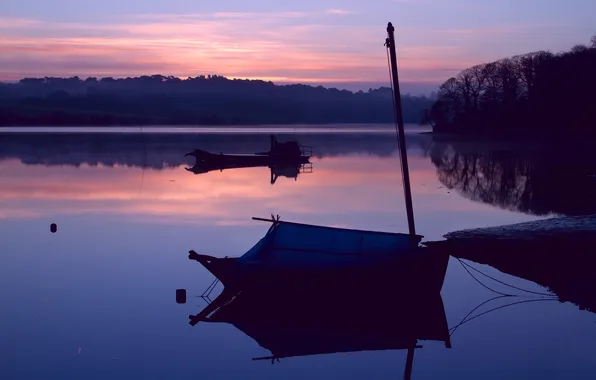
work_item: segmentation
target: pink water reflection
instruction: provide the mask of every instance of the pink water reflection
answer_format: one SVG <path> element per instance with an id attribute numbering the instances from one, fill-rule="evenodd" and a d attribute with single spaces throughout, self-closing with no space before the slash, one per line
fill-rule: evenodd
<path id="1" fill-rule="evenodd" d="M 136 222 L 195 223 L 217 225 L 243 225 L 251 222 L 251 217 L 278 214 L 287 219 L 310 223 L 392 231 L 407 229 L 399 163 L 396 157 L 383 158 L 363 155 L 327 157 L 313 161 L 313 173 L 300 174 L 297 179 L 280 177 L 274 185 L 270 185 L 270 172 L 268 168 L 252 168 L 218 171 L 195 175 L 185 170 L 183 166 L 163 170 L 83 165 L 79 167 L 63 166 L 26 165 L 16 160 L 0 161 L 0 218 L 53 218 L 57 220 L 63 215 L 114 216 Z M 455 228 L 534 219 L 530 217 L 499 210 L 487 205 L 472 202 L 447 191 L 437 179 L 434 167 L 427 157 L 410 157 L 412 188 L 418 228 L 421 233 L 431 230 L 431 236 Z"/>

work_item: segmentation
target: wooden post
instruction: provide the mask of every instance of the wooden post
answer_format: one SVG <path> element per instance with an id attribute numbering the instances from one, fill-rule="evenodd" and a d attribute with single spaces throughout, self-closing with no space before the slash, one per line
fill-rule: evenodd
<path id="1" fill-rule="evenodd" d="M 390 21 L 387 27 L 388 36 L 386 40 L 386 44 L 390 54 L 391 70 L 393 83 L 395 116 L 398 128 L 398 137 L 399 149 L 401 157 L 403 185 L 406 204 L 406 209 L 408 221 L 409 233 L 415 236 L 415 228 L 412 197 L 411 192 L 407 156 L 403 116 L 397 66 L 397 59 L 395 46 L 394 27 Z"/>

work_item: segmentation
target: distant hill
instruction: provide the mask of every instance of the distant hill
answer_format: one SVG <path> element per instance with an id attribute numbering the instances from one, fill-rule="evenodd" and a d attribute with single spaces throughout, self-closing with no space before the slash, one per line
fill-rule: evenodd
<path id="1" fill-rule="evenodd" d="M 84 125 L 243 125 L 269 124 L 382 123 L 393 122 L 392 90 L 387 87 L 357 92 L 296 84 L 292 85 L 276 85 L 267 81 L 230 79 L 215 75 L 183 79 L 169 76 L 154 75 L 123 79 L 103 78 L 25 78 L 16 83 L 0 83 L 0 125 L 8 126 L 43 125 L 51 126 Z M 432 104 L 433 100 L 424 96 L 414 96 L 404 95 L 402 99 L 405 122 L 416 123 L 420 122 L 424 113 Z"/>

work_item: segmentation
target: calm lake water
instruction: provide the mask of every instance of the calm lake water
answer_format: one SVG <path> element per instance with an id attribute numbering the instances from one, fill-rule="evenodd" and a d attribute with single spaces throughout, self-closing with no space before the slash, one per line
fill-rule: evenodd
<path id="1" fill-rule="evenodd" d="M 267 166 L 196 173 L 189 171 L 195 160 L 183 155 L 196 147 L 214 152 L 250 153 L 269 149 L 269 132 L 244 130 L 242 134 L 218 133 L 212 130 L 192 133 L 0 134 L 0 331 L 0 379 L 266 379 L 403 378 L 406 351 L 371 351 L 281 359 L 280 363 L 250 360 L 272 354 L 234 326 L 222 323 L 188 325 L 188 315 L 197 313 L 208 304 L 199 297 L 214 279 L 199 263 L 188 260 L 188 250 L 219 257 L 242 255 L 264 235 L 270 225 L 250 219 L 279 214 L 283 220 L 389 232 L 408 232 L 395 135 L 388 130 L 365 134 L 361 131 L 276 130 L 280 141 L 295 137 L 313 149 L 312 167 L 272 172 Z M 560 162 L 539 147 L 527 146 L 518 154 L 503 146 L 434 140 L 428 134 L 408 133 L 408 150 L 417 232 L 427 240 L 439 240 L 449 231 L 530 221 L 557 215 L 578 215 L 595 211 L 594 178 L 569 162 Z M 521 303 L 485 314 L 460 326 L 451 337 L 452 349 L 440 343 L 421 341 L 414 359 L 412 379 L 593 379 L 596 375 L 596 315 L 573 304 L 543 297 L 539 301 Z M 512 289 L 483 276 L 477 282 L 456 259 L 450 259 L 442 295 L 448 326 L 453 328 L 478 306 L 495 295 L 481 284 L 511 294 Z M 546 294 L 548 290 L 527 280 L 506 275 L 489 266 L 468 262 L 471 266 L 509 285 Z M 498 299 L 482 305 L 472 315 L 517 302 L 541 297 L 515 290 L 515 298 Z M 188 304 L 176 304 L 174 294 L 176 288 L 188 289 Z M 58 232 L 51 234 L 50 223 L 57 223 Z M 574 188 L 574 197 L 564 197 L 569 188 Z M 277 302 L 273 288 L 270 303 Z M 353 299 L 355 309 L 361 300 Z"/>

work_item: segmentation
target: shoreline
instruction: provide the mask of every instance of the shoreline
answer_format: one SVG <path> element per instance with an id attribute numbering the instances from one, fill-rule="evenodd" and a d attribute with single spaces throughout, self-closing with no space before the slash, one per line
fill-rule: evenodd
<path id="1" fill-rule="evenodd" d="M 395 124 L 379 123 L 336 123 L 334 124 L 275 124 L 253 125 L 177 125 L 150 125 L 128 126 L 0 126 L 0 134 L 7 133 L 136 133 L 187 133 L 191 134 L 198 133 L 288 133 L 292 134 L 307 133 L 395 133 Z M 411 124 L 405 124 L 405 130 L 410 133 L 428 133 L 428 127 Z"/>

